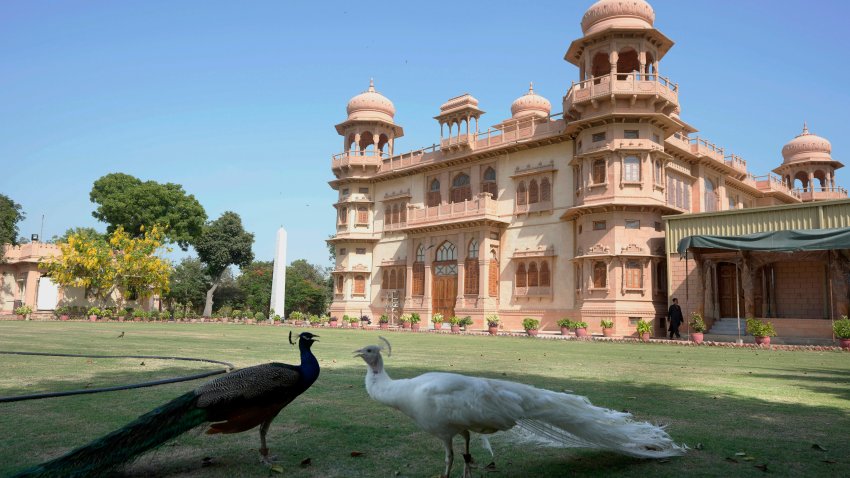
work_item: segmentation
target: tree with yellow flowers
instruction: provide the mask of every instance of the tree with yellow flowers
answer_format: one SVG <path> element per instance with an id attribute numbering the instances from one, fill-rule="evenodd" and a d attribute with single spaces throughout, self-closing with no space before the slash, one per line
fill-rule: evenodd
<path id="1" fill-rule="evenodd" d="M 84 234 L 73 233 L 68 236 L 67 241 L 58 244 L 62 254 L 40 264 L 40 268 L 56 283 L 64 287 L 82 287 L 101 304 L 117 290 L 123 299 L 131 295 L 141 298 L 167 293 L 171 264 L 156 255 L 163 246 L 164 234 L 163 228 L 155 226 L 143 231 L 143 236 L 136 238 L 132 237 L 120 226 L 107 237 Z"/>

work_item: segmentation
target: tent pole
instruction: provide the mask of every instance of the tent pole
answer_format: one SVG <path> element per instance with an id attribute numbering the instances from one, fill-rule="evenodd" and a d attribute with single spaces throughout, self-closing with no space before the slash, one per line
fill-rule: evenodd
<path id="1" fill-rule="evenodd" d="M 833 281 L 832 274 L 833 276 L 831 257 L 832 253 L 831 249 L 826 251 L 828 261 L 827 262 L 827 284 L 829 296 L 829 317 L 831 322 L 831 326 L 833 343 L 835 342 L 834 315 L 833 314 L 833 289 L 832 285 Z"/>
<path id="2" fill-rule="evenodd" d="M 736 323 L 737 321 L 738 337 L 737 341 L 738 345 L 743 343 L 741 336 L 740 313 L 740 299 L 739 286 L 740 279 L 738 270 L 738 266 L 736 263 L 736 306 L 737 318 Z"/>

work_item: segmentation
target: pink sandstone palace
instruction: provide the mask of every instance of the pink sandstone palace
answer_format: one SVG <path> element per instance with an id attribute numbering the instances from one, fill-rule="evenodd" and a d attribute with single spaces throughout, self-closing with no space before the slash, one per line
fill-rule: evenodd
<path id="1" fill-rule="evenodd" d="M 637 319 L 656 320 L 665 316 L 671 291 L 679 291 L 685 275 L 669 273 L 663 216 L 744 209 L 846 198 L 846 191 L 835 184 L 835 171 L 843 165 L 832 159 L 830 142 L 804 130 L 782 148 L 783 163 L 770 174 L 753 176 L 743 159 L 694 134 L 697 130 L 680 118 L 678 85 L 660 74 L 660 63 L 674 43 L 654 27 L 655 13 L 644 0 L 599 0 L 588 9 L 581 22 L 583 36 L 570 44 L 564 59 L 578 68 L 578 80 L 568 88 L 562 102 L 563 113 L 551 114 L 551 103 L 531 88 L 511 104 L 511 117 L 482 132 L 479 122 L 483 112 L 476 98 L 467 93 L 445 101 L 435 118 L 441 127 L 440 145 L 397 155 L 393 146 L 404 130 L 394 122 L 395 106 L 370 83 L 368 90 L 349 100 L 346 120 L 335 127 L 343 139 L 343 152 L 333 157 L 331 187 L 339 193 L 336 209 L 336 234 L 328 241 L 337 249 L 331 315 L 371 316 L 419 312 L 426 324 L 434 313 L 473 318 L 478 329 L 488 314 L 498 314 L 505 329 L 519 329 L 524 316 L 542 319 L 542 329 L 556 329 L 554 321 L 566 317 L 587 322 L 597 332 L 600 319 L 614 319 L 617 335 L 633 335 Z M 720 300 L 715 316 L 735 316 Z"/>

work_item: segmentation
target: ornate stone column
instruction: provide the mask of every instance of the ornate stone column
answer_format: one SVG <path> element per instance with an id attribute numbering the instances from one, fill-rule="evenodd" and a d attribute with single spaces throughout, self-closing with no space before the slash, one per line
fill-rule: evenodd
<path id="1" fill-rule="evenodd" d="M 754 302 L 754 287 L 752 273 L 752 268 L 750 262 L 749 254 L 744 253 L 742 257 L 742 283 L 744 294 L 744 305 L 745 317 L 755 317 Z"/>
<path id="2" fill-rule="evenodd" d="M 709 260 L 705 260 L 702 264 L 704 299 L 704 313 L 705 317 L 710 318 L 717 319 L 715 312 L 715 306 L 713 273 L 714 265 L 713 261 Z"/>

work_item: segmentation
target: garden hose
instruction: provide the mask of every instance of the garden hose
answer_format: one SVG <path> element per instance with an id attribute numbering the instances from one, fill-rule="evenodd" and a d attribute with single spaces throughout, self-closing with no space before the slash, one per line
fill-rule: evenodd
<path id="1" fill-rule="evenodd" d="M 235 367 L 231 363 L 209 359 L 180 357 L 139 355 L 95 355 L 73 354 L 61 354 L 34 352 L 6 351 L 0 351 L 0 354 L 59 357 L 92 358 L 122 358 L 172 360 L 202 362 L 224 365 L 224 369 L 184 376 L 118 386 L 89 389 L 74 390 L 61 392 L 52 392 L 4 397 L 0 397 L 0 403 L 78 395 L 149 387 L 194 380 L 232 371 Z"/>

